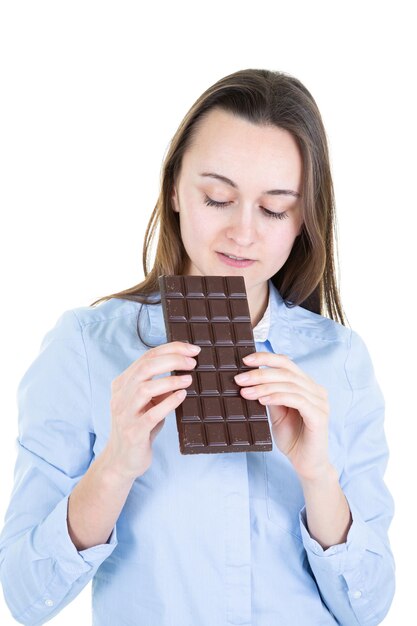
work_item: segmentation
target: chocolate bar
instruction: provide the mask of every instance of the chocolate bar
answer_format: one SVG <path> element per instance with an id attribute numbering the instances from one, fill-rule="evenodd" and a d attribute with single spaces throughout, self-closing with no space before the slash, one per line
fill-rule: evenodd
<path id="1" fill-rule="evenodd" d="M 175 375 L 192 374 L 192 383 L 186 388 L 187 396 L 175 411 L 181 454 L 262 451 L 272 451 L 272 441 L 266 408 L 256 400 L 247 400 L 240 395 L 240 387 L 234 380 L 235 374 L 255 368 L 246 366 L 241 358 L 256 351 L 245 285 L 243 276 L 195 276 L 166 275 L 158 277 L 168 342 L 177 341 L 188 342 L 202 347 L 196 358 L 197 364 L 193 371 L 176 370 L 171 373 Z"/>

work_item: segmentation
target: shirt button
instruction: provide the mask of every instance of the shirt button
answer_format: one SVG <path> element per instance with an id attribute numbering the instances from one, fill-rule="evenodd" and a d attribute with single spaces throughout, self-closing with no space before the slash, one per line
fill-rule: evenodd
<path id="1" fill-rule="evenodd" d="M 44 602 L 45 605 L 49 607 L 53 606 L 54 604 L 53 600 L 49 599 L 46 599 Z"/>
<path id="2" fill-rule="evenodd" d="M 360 599 L 362 595 L 362 592 L 358 590 L 357 590 L 352 593 L 352 597 L 355 599 Z"/>

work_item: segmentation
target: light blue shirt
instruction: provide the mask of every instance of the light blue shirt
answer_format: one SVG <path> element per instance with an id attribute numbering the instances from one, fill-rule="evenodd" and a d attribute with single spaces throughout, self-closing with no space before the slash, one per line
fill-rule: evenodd
<path id="1" fill-rule="evenodd" d="M 69 537 L 66 520 L 68 495 L 106 445 L 110 430 L 111 381 L 147 350 L 137 337 L 138 303 L 112 299 L 94 308 L 82 307 L 64 312 L 53 329 L 45 335 L 39 355 L 24 374 L 18 389 L 19 429 L 15 483 L 0 540 L 0 572 L 6 601 L 15 619 L 28 626 L 39 626 L 62 610 L 92 578 L 93 626 L 273 626 L 378 625 L 388 611 L 394 592 L 394 564 L 387 533 L 393 514 L 393 500 L 383 481 L 388 455 L 384 429 L 384 402 L 367 349 L 359 334 L 331 320 L 298 307 L 287 307 L 271 281 L 268 315 L 255 330 L 256 350 L 287 354 L 305 372 L 328 390 L 330 406 L 329 451 L 354 518 L 346 542 L 324 550 L 308 533 L 302 487 L 291 464 L 275 445 L 272 452 L 180 455 L 175 413 L 170 414 L 153 444 L 153 464 L 134 483 L 108 543 L 77 552 Z M 139 321 L 146 342 L 158 345 L 167 342 L 161 304 L 144 307 Z"/>

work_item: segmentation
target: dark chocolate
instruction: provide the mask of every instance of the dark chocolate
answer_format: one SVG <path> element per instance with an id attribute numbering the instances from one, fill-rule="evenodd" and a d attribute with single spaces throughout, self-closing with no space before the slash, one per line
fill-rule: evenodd
<path id="1" fill-rule="evenodd" d="M 272 451 L 272 441 L 266 408 L 256 400 L 247 400 L 240 395 L 240 387 L 234 380 L 235 374 L 252 369 L 243 363 L 242 357 L 256 351 L 245 285 L 243 276 L 194 276 L 167 275 L 159 277 L 160 291 L 168 342 L 181 341 L 201 346 L 201 351 L 196 357 L 197 365 L 193 371 L 174 370 L 173 375 L 192 374 L 192 384 L 186 388 L 187 396 L 176 410 L 176 417 L 181 454 L 262 451 Z"/>

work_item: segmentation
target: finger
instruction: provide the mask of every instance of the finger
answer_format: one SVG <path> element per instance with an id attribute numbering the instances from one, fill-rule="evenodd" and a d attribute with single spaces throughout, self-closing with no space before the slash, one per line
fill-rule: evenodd
<path id="1" fill-rule="evenodd" d="M 155 405 L 144 414 L 143 419 L 139 420 L 139 422 L 149 433 L 153 430 L 157 424 L 163 420 L 170 412 L 174 410 L 182 403 L 186 396 L 186 391 L 183 389 L 170 394 L 166 399 Z"/>
<path id="2" fill-rule="evenodd" d="M 327 390 L 322 386 L 318 384 L 311 378 L 305 375 L 301 375 L 301 370 L 294 371 L 287 369 L 267 366 L 246 371 L 234 378 L 238 385 L 248 386 L 271 382 L 288 382 L 296 385 L 321 399 L 327 400 L 328 394 Z"/>
<path id="3" fill-rule="evenodd" d="M 141 413 L 149 403 L 158 404 L 158 400 L 159 396 L 171 395 L 174 390 L 185 389 L 192 383 L 192 375 L 173 375 L 145 382 L 141 385 L 132 389 L 131 395 L 125 398 L 125 404 L 134 407 L 135 413 Z"/>
<path id="4" fill-rule="evenodd" d="M 308 430 L 312 431 L 323 428 L 328 426 L 328 412 L 310 403 L 305 397 L 298 394 L 294 394 L 287 392 L 278 392 L 264 399 L 267 406 L 271 406 L 270 411 L 274 410 L 275 406 L 280 407 L 285 407 L 296 410 L 305 426 Z M 258 402 L 265 403 L 260 398 Z"/>
<path id="5" fill-rule="evenodd" d="M 286 355 L 267 352 L 254 352 L 242 359 L 245 364 L 251 367 L 257 367 L 264 365 L 276 368 L 282 368 L 295 373 L 305 378 L 309 378 L 302 369 L 298 366 Z"/>
<path id="6" fill-rule="evenodd" d="M 156 357 L 149 360 L 144 360 L 134 373 L 133 372 L 130 378 L 136 382 L 148 380 L 155 376 L 164 374 L 175 371 L 184 370 L 190 370 L 195 368 L 197 364 L 197 360 L 190 356 L 174 354 L 165 355 Z"/>
<path id="7" fill-rule="evenodd" d="M 304 423 L 308 429 L 315 429 L 320 425 L 327 424 L 328 416 L 328 412 L 325 408 L 317 406 L 309 400 L 306 396 L 295 393 L 287 392 L 276 392 L 258 399 L 260 403 L 270 406 L 282 406 L 294 409 L 298 411 Z"/>
<path id="8" fill-rule="evenodd" d="M 173 354 L 196 355 L 201 351 L 201 347 L 187 342 L 177 341 L 172 342 L 168 342 L 155 347 L 147 351 L 146 355 L 150 358 L 167 354 Z"/>
<path id="9" fill-rule="evenodd" d="M 289 383 L 318 397 L 322 398 L 324 394 L 322 388 L 314 382 L 311 378 L 303 377 L 296 373 L 287 369 L 272 367 L 267 367 L 244 372 L 235 377 L 236 383 L 244 387 L 277 382 L 285 383 Z"/>
<path id="10" fill-rule="evenodd" d="M 118 389 L 128 396 L 132 395 L 138 387 L 142 387 L 143 383 L 152 379 L 153 377 L 166 374 L 176 370 L 188 371 L 194 369 L 197 363 L 194 358 L 187 356 L 175 354 L 171 355 L 156 357 L 148 361 L 144 361 L 137 368 L 135 372 L 133 369 L 129 377 L 126 375 L 120 384 Z"/>
<path id="11" fill-rule="evenodd" d="M 289 394 L 296 397 L 305 399 L 309 404 L 322 410 L 325 410 L 326 404 L 324 400 L 304 389 L 300 389 L 300 386 L 285 382 L 281 383 L 274 383 L 257 385 L 253 387 L 246 387 L 241 389 L 241 395 L 248 399 L 259 399 L 260 401 L 267 396 L 269 397 L 267 402 L 262 401 L 262 403 L 272 404 L 271 403 L 270 397 L 279 393 L 280 399 L 280 404 L 282 404 L 281 400 L 282 394 Z"/>
<path id="12" fill-rule="evenodd" d="M 165 418 L 159 422 L 150 432 L 150 438 L 151 444 L 152 444 L 155 438 L 162 428 L 164 424 Z"/>
<path id="13" fill-rule="evenodd" d="M 151 361 L 156 358 L 169 355 L 196 356 L 201 350 L 200 346 L 179 341 L 162 344 L 143 353 L 139 358 L 134 361 L 117 377 L 113 381 L 116 387 L 120 386 L 125 377 L 129 377 L 137 372 L 137 370 L 141 368 L 143 363 L 146 362 Z"/>

